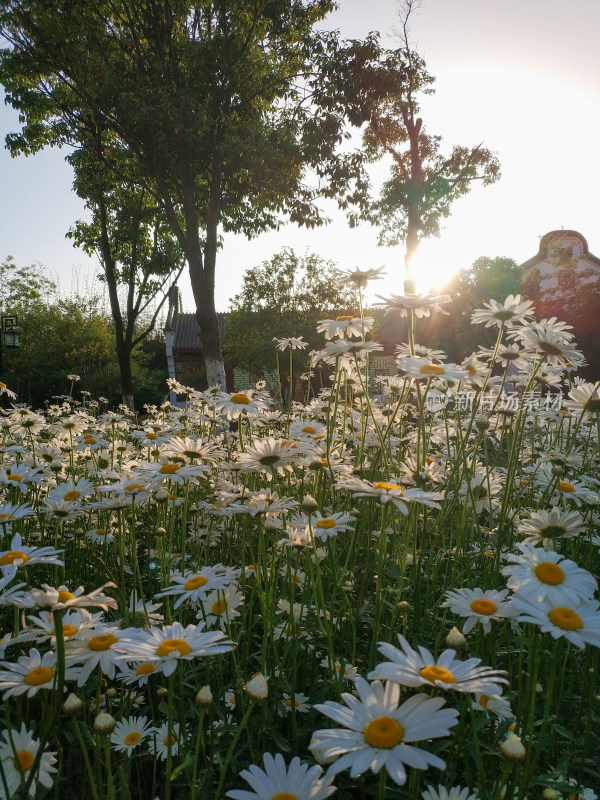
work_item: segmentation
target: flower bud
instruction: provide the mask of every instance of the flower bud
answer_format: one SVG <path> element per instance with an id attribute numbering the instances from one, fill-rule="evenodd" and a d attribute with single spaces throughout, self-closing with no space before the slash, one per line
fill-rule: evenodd
<path id="1" fill-rule="evenodd" d="M 165 528 L 160 526 L 155 529 L 155 535 L 159 537 L 163 537 L 166 536 L 167 532 Z"/>
<path id="2" fill-rule="evenodd" d="M 309 514 L 317 511 L 319 507 L 317 501 L 310 494 L 306 494 L 303 499 L 301 505 L 302 510 Z"/>
<path id="3" fill-rule="evenodd" d="M 467 642 L 466 638 L 455 625 L 450 631 L 447 636 L 445 641 L 448 646 L 455 649 L 458 648 L 463 647 Z"/>
<path id="4" fill-rule="evenodd" d="M 213 696 L 209 685 L 205 685 L 200 689 L 196 695 L 195 699 L 195 703 L 198 707 L 202 707 L 211 704 L 213 701 Z"/>
<path id="5" fill-rule="evenodd" d="M 561 794 L 556 790 L 550 787 L 546 787 L 543 791 L 542 796 L 545 800 L 559 800 Z"/>
<path id="6" fill-rule="evenodd" d="M 111 687 L 106 690 L 106 697 L 111 699 L 117 696 L 117 691 L 115 688 Z"/>
<path id="7" fill-rule="evenodd" d="M 525 758 L 526 752 L 525 748 L 520 737 L 514 733 L 510 732 L 504 741 L 500 743 L 499 747 L 503 755 L 510 760 L 521 760 Z"/>
<path id="8" fill-rule="evenodd" d="M 71 692 L 66 699 L 63 705 L 63 711 L 67 714 L 75 714 L 82 708 L 83 704 L 82 700 L 78 696 Z"/>
<path id="9" fill-rule="evenodd" d="M 478 414 L 475 419 L 475 427 L 481 432 L 487 430 L 490 426 L 490 421 L 488 417 L 484 414 Z"/>
<path id="10" fill-rule="evenodd" d="M 93 729 L 96 734 L 109 734 L 115 727 L 116 721 L 109 713 L 101 712 L 96 717 L 93 724 Z"/>
<path id="11" fill-rule="evenodd" d="M 157 503 L 161 503 L 162 504 L 167 502 L 169 498 L 169 492 L 164 488 L 162 487 L 156 491 L 154 495 L 154 499 L 155 499 Z"/>
<path id="12" fill-rule="evenodd" d="M 263 701 L 268 695 L 268 685 L 267 683 L 268 679 L 261 673 L 257 673 L 249 682 L 245 684 L 244 689 L 249 696 L 256 700 Z"/>

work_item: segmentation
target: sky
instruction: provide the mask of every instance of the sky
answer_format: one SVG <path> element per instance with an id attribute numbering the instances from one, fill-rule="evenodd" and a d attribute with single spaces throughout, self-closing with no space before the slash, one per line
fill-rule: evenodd
<path id="1" fill-rule="evenodd" d="M 428 132 L 442 137 L 442 151 L 450 152 L 453 145 L 483 145 L 498 155 L 503 177 L 492 187 L 477 187 L 455 204 L 440 238 L 421 243 L 416 269 L 422 290 L 439 288 L 456 270 L 469 267 L 478 256 L 505 256 L 521 263 L 537 253 L 540 236 L 554 229 L 576 229 L 587 239 L 590 251 L 600 257 L 599 199 L 600 195 L 600 1 L 592 0 L 424 0 L 410 19 L 411 44 L 426 62 L 428 71 L 436 78 L 435 95 L 423 98 L 420 111 Z M 64 161 L 65 151 L 49 150 L 27 158 L 11 159 L 6 151 L 0 150 L 0 260 L 11 254 L 19 265 L 41 263 L 58 283 L 63 295 L 96 286 L 93 276 L 100 271 L 98 263 L 75 248 L 65 235 L 76 219 L 86 216 L 82 202 L 72 193 L 72 171 Z M 312 252 L 335 262 L 340 269 L 386 267 L 387 278 L 376 283 L 374 291 L 385 296 L 401 292 L 403 273 L 403 247 L 377 247 L 378 228 L 367 225 L 351 230 L 340 212 L 330 207 L 331 224 L 312 232 L 290 225 L 248 241 L 243 236 L 226 235 L 217 261 L 216 302 L 218 311 L 227 311 L 230 298 L 240 290 L 244 271 L 266 261 L 287 246 L 299 253 Z M 386 45 L 396 47 L 393 30 L 398 27 L 398 4 L 393 0 L 338 0 L 339 7 L 322 26 L 340 31 L 342 38 L 361 38 L 371 31 L 379 31 Z M 0 104 L 0 138 L 19 128 L 17 114 Z M 184 311 L 195 308 L 188 278 L 181 284 Z M 375 183 L 387 176 L 383 164 L 374 173 Z"/>

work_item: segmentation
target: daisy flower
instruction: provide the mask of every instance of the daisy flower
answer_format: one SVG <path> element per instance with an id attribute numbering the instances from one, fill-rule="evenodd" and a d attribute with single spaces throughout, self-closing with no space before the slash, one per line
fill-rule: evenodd
<path id="1" fill-rule="evenodd" d="M 396 362 L 398 369 L 405 373 L 407 377 L 428 379 L 437 378 L 448 380 L 464 380 L 467 376 L 465 369 L 454 364 L 450 363 L 432 363 L 430 359 L 410 356 L 408 357 L 397 358 Z"/>
<path id="2" fill-rule="evenodd" d="M 90 480 L 83 478 L 76 480 L 70 480 L 64 483 L 59 484 L 51 488 L 47 497 L 51 501 L 59 502 L 63 501 L 70 502 L 78 500 L 94 494 L 95 490 L 94 484 Z"/>
<path id="3" fill-rule="evenodd" d="M 318 511 L 312 515 L 311 521 L 314 537 L 324 541 L 335 536 L 339 533 L 352 530 L 350 523 L 355 521 L 357 517 L 341 512 L 337 512 L 330 515 L 324 516 Z"/>
<path id="4" fill-rule="evenodd" d="M 433 508 L 437 508 L 437 502 L 443 499 L 443 495 L 439 493 L 422 491 L 417 489 L 405 489 L 400 485 L 395 483 L 393 478 L 390 482 L 384 481 L 372 482 L 348 475 L 334 485 L 334 489 L 345 489 L 353 492 L 353 497 L 376 497 L 383 504 L 390 502 L 404 515 L 408 514 L 407 502 L 417 502 Z"/>
<path id="5" fill-rule="evenodd" d="M 26 565 L 43 564 L 52 564 L 60 566 L 64 566 L 64 562 L 57 557 L 64 551 L 49 547 L 28 547 L 23 544 L 21 535 L 17 533 L 13 536 L 9 550 L 0 552 L 0 567 L 12 566 L 21 567 Z"/>
<path id="6" fill-rule="evenodd" d="M 309 703 L 308 704 L 309 697 L 300 692 L 296 692 L 293 697 L 288 693 L 284 692 L 282 696 L 282 707 L 284 712 L 290 713 L 294 710 L 301 713 L 305 713 L 309 711 L 311 707 Z"/>
<path id="7" fill-rule="evenodd" d="M 56 631 L 53 613 L 45 611 L 38 615 L 28 615 L 27 620 L 29 624 L 15 639 L 19 641 L 49 642 L 53 648 L 56 644 Z M 76 635 L 81 630 L 94 627 L 101 624 L 101 613 L 93 614 L 84 609 L 73 611 L 67 611 L 63 614 L 62 623 L 62 635 L 65 640 Z"/>
<path id="8" fill-rule="evenodd" d="M 387 643 L 379 643 L 379 651 L 391 661 L 379 664 L 368 676 L 369 679 L 380 679 L 389 680 L 410 687 L 428 686 L 468 693 L 476 693 L 493 695 L 500 694 L 502 690 L 500 685 L 507 682 L 500 671 L 481 665 L 480 659 L 474 658 L 463 661 L 455 659 L 455 650 L 447 649 L 436 660 L 430 652 L 423 647 L 418 647 L 418 652 L 412 649 L 405 637 L 399 634 L 398 638 L 401 650 Z"/>
<path id="9" fill-rule="evenodd" d="M 366 287 L 367 283 L 371 280 L 377 280 L 382 278 L 385 274 L 385 265 L 378 268 L 371 268 L 364 270 L 357 268 L 345 271 L 337 270 L 335 274 L 335 279 L 337 283 L 341 285 L 352 284 L 355 288 L 362 289 Z"/>
<path id="10" fill-rule="evenodd" d="M 3 696 L 4 700 L 10 697 L 26 694 L 28 698 L 32 697 L 41 689 L 53 689 L 55 677 L 56 654 L 50 650 L 42 656 L 36 648 L 32 648 L 27 656 L 20 656 L 16 663 L 5 661 L 0 662 L 5 669 L 0 672 L 0 690 L 4 692 Z M 77 679 L 80 670 L 67 668 L 65 672 L 65 680 L 71 680 Z"/>
<path id="11" fill-rule="evenodd" d="M 520 596 L 539 602 L 547 599 L 551 604 L 559 605 L 576 603 L 582 599 L 591 599 L 597 588 L 597 581 L 589 572 L 577 566 L 574 562 L 551 550 L 544 550 L 525 543 L 520 543 L 515 546 L 520 550 L 520 554 L 508 554 L 505 559 L 512 563 L 501 570 L 503 575 L 507 576 L 507 587 Z"/>
<path id="12" fill-rule="evenodd" d="M 417 318 L 429 317 L 431 311 L 439 312 L 449 314 L 440 307 L 451 300 L 450 295 L 442 295 L 438 296 L 429 294 L 393 295 L 388 299 L 378 295 L 377 296 L 382 302 L 377 304 L 385 307 L 385 314 L 393 312 L 399 312 L 401 317 L 406 317 L 409 311 L 413 311 Z"/>
<path id="13" fill-rule="evenodd" d="M 439 785 L 436 790 L 433 786 L 429 786 L 423 791 L 421 796 L 422 800 L 479 800 L 477 793 L 471 793 L 468 787 L 453 787 L 449 790 Z"/>
<path id="14" fill-rule="evenodd" d="M 174 460 L 178 457 L 183 457 L 189 461 L 201 460 L 210 463 L 215 463 L 219 454 L 219 448 L 216 443 L 206 442 L 196 437 L 186 436 L 182 438 L 174 437 L 169 440 L 161 450 L 164 455 Z"/>
<path id="15" fill-rule="evenodd" d="M 490 696 L 486 694 L 477 695 L 474 707 L 487 711 L 502 719 L 514 719 L 515 716 L 511 708 L 508 699 L 499 695 L 494 695 Z"/>
<path id="16" fill-rule="evenodd" d="M 238 392 L 228 395 L 226 394 L 218 400 L 218 406 L 220 411 L 225 417 L 229 421 L 237 420 L 242 415 L 248 418 L 255 418 L 260 416 L 267 408 L 266 402 L 259 398 L 255 398 L 253 390 L 248 390 L 244 392 Z"/>
<path id="17" fill-rule="evenodd" d="M 72 593 L 65 585 L 55 588 L 43 583 L 41 589 L 31 589 L 31 595 L 36 606 L 53 610 L 62 610 L 77 607 L 97 607 L 106 611 L 117 608 L 116 600 L 104 594 L 102 590 L 108 587 L 116 589 L 116 584 L 109 582 L 86 594 L 84 588 L 80 587 Z"/>
<path id="18" fill-rule="evenodd" d="M 261 439 L 256 439 L 253 444 L 247 447 L 245 452 L 239 454 L 237 458 L 236 463 L 241 472 L 263 473 L 268 481 L 277 476 L 284 477 L 294 470 L 290 462 L 297 460 L 298 456 L 294 446 L 288 441 L 279 440 L 272 437 L 266 437 Z"/>
<path id="19" fill-rule="evenodd" d="M 357 669 L 349 664 L 336 659 L 333 663 L 333 668 L 339 677 L 343 677 L 353 682 L 355 681 L 358 676 Z M 320 666 L 330 670 L 330 663 L 327 657 L 321 660 Z"/>
<path id="20" fill-rule="evenodd" d="M 161 672 L 160 666 L 150 661 L 144 662 L 134 662 L 130 664 L 119 663 L 117 666 L 119 671 L 116 676 L 117 680 L 127 685 L 131 685 L 136 684 L 141 687 L 147 684 L 150 675 L 157 674 Z"/>
<path id="21" fill-rule="evenodd" d="M 167 721 L 160 726 L 148 729 L 148 745 L 151 753 L 156 756 L 162 761 L 166 760 L 168 755 L 169 743 L 171 747 L 171 754 L 174 756 L 178 754 L 180 742 L 180 728 L 177 722 L 172 723 L 170 734 Z"/>
<path id="22" fill-rule="evenodd" d="M 292 349 L 303 349 L 307 347 L 308 343 L 304 341 L 301 337 L 296 337 L 278 338 L 274 337 L 272 340 L 278 350 L 283 351 L 287 349 L 288 347 Z"/>
<path id="23" fill-rule="evenodd" d="M 237 573 L 221 564 L 204 567 L 195 572 L 188 572 L 181 576 L 175 575 L 169 580 L 173 585 L 158 592 L 155 597 L 178 596 L 174 604 L 174 610 L 178 609 L 184 602 L 189 602 L 192 606 L 196 607 L 205 599 L 210 591 L 224 589 L 237 578 Z"/>
<path id="24" fill-rule="evenodd" d="M 578 511 L 565 511 L 555 505 L 550 511 L 544 510 L 539 510 L 531 513 L 529 517 L 522 520 L 517 526 L 517 532 L 527 536 L 526 541 L 534 545 L 541 544 L 545 547 L 551 547 L 556 538 L 572 538 L 578 536 L 585 528 L 585 521 Z"/>
<path id="25" fill-rule="evenodd" d="M 475 310 L 471 318 L 472 324 L 478 324 L 485 323 L 485 327 L 495 326 L 499 328 L 504 326 L 511 327 L 516 323 L 524 323 L 533 318 L 533 305 L 531 301 L 521 301 L 521 295 L 509 295 L 502 304 L 492 299 L 488 302 L 484 302 L 484 308 Z"/>
<path id="26" fill-rule="evenodd" d="M 515 612 L 510 601 L 505 601 L 509 590 L 488 590 L 463 588 L 446 592 L 447 600 L 441 604 L 441 608 L 448 607 L 454 613 L 467 618 L 462 630 L 464 634 L 470 632 L 477 623 L 481 623 L 486 634 L 491 630 L 491 620 L 496 620 L 515 617 Z"/>
<path id="27" fill-rule="evenodd" d="M 17 505 L 13 503 L 6 503 L 0 506 L 0 525 L 8 525 L 14 520 L 27 518 L 34 513 L 33 509 L 29 506 L 25 504 Z"/>
<path id="28" fill-rule="evenodd" d="M 517 614 L 517 620 L 521 622 L 528 622 L 538 625 L 541 631 L 549 633 L 555 639 L 564 637 L 578 648 L 584 649 L 586 642 L 600 648 L 600 605 L 597 601 L 592 599 L 561 605 L 557 605 L 546 600 L 539 602 L 526 597 L 515 595 L 512 602 Z"/>
<path id="29" fill-rule="evenodd" d="M 565 406 L 578 413 L 583 415 L 584 420 L 589 421 L 595 419 L 600 410 L 600 382 L 592 383 L 587 382 L 574 387 L 569 393 L 569 400 L 565 400 Z"/>
<path id="30" fill-rule="evenodd" d="M 21 784 L 29 779 L 29 774 L 37 756 L 40 744 L 25 727 L 23 722 L 19 731 L 6 729 L 2 733 L 0 741 L 0 760 L 2 764 L 3 780 L 0 785 L 4 786 L 5 780 L 9 798 L 13 796 Z M 47 788 L 51 788 L 53 781 L 52 774 L 56 772 L 56 753 L 48 752 L 41 756 L 38 771 L 29 788 L 29 796 L 34 797 L 37 791 L 37 782 Z"/>
<path id="31" fill-rule="evenodd" d="M 233 648 L 232 643 L 227 640 L 221 631 L 204 632 L 204 621 L 196 625 L 190 624 L 184 628 L 179 621 L 161 628 L 155 626 L 148 630 L 136 631 L 125 631 L 117 646 L 123 660 L 132 661 L 145 661 L 156 664 L 167 677 L 174 672 L 179 660 L 191 660 L 198 657 L 209 656 L 230 652 Z"/>
<path id="32" fill-rule="evenodd" d="M 65 647 L 66 662 L 68 666 L 75 664 L 81 665 L 81 671 L 79 675 L 77 685 L 84 686 L 93 671 L 98 667 L 106 675 L 113 680 L 116 672 L 116 664 L 120 657 L 120 653 L 115 646 L 119 643 L 120 639 L 131 633 L 131 629 L 121 629 L 116 626 L 100 626 L 81 631 L 76 639 L 67 640 Z"/>
<path id="33" fill-rule="evenodd" d="M 314 765 L 310 767 L 302 763 L 298 757 L 294 757 L 287 768 L 282 755 L 278 753 L 274 757 L 269 753 L 264 753 L 263 758 L 264 770 L 255 765 L 251 765 L 248 770 L 244 770 L 239 774 L 250 786 L 253 791 L 241 790 L 236 789 L 228 791 L 226 796 L 235 800 L 322 800 L 332 795 L 336 790 L 328 777 L 322 777 L 323 771 L 320 766 Z"/>
<path id="34" fill-rule="evenodd" d="M 362 337 L 364 333 L 371 331 L 374 325 L 374 317 L 356 318 L 351 315 L 346 316 L 339 316 L 334 319 L 327 319 L 318 321 L 316 329 L 319 332 L 324 333 L 325 339 L 330 340 L 335 337 L 339 336 L 352 337 Z"/>
<path id="35" fill-rule="evenodd" d="M 428 698 L 423 694 L 416 694 L 400 705 L 400 687 L 397 683 L 376 681 L 370 684 L 362 678 L 357 678 L 355 686 L 359 697 L 346 693 L 341 694 L 346 706 L 330 701 L 314 707 L 345 728 L 317 730 L 308 749 L 317 750 L 324 760 L 336 758 L 327 771 L 327 776 L 332 776 L 349 767 L 352 779 L 369 769 L 377 774 L 384 765 L 394 783 L 404 785 L 407 779 L 405 765 L 426 770 L 430 765 L 444 770 L 446 764 L 441 758 L 409 743 L 447 736 L 451 728 L 458 723 L 458 710 L 441 708 L 446 704 L 443 698 Z"/>
<path id="36" fill-rule="evenodd" d="M 524 346 L 526 351 L 534 354 L 544 362 L 552 366 L 565 366 L 569 364 L 583 365 L 583 354 L 563 335 L 538 324 L 532 324 L 527 327 L 522 328 L 512 332 L 512 336 L 519 339 Z"/>
<path id="37" fill-rule="evenodd" d="M 237 584 L 231 584 L 224 589 L 212 592 L 207 596 L 205 600 L 201 600 L 201 608 L 197 615 L 197 619 L 205 619 L 207 625 L 211 626 L 217 623 L 223 632 L 232 619 L 240 616 L 240 612 L 236 609 L 244 602 L 243 594 L 237 590 Z"/>
<path id="38" fill-rule="evenodd" d="M 129 755 L 143 740 L 150 735 L 151 727 L 146 716 L 136 717 L 131 715 L 129 718 L 118 721 L 111 735 L 111 742 L 115 751 L 120 752 L 125 752 Z"/>

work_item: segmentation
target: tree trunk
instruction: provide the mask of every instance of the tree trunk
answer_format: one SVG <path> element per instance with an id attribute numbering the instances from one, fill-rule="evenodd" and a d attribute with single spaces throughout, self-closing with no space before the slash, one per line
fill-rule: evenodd
<path id="1" fill-rule="evenodd" d="M 122 397 L 122 401 L 131 411 L 135 411 L 134 404 L 133 386 L 131 364 L 131 345 L 126 341 L 117 339 L 116 344 L 116 348 L 120 374 Z"/>

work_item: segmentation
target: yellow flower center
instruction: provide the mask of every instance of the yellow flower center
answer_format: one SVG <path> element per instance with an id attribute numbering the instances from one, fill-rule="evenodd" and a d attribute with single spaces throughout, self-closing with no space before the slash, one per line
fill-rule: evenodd
<path id="1" fill-rule="evenodd" d="M 126 492 L 135 493 L 142 491 L 143 491 L 144 487 L 141 484 L 137 483 L 132 483 L 134 484 L 130 484 L 126 485 L 124 489 Z"/>
<path id="2" fill-rule="evenodd" d="M 299 708 L 299 702 L 296 698 L 292 704 L 292 702 L 291 698 L 289 698 L 284 700 L 284 705 L 291 708 L 293 704 L 295 708 Z"/>
<path id="3" fill-rule="evenodd" d="M 132 732 L 127 734 L 124 738 L 124 744 L 132 747 L 138 744 L 141 738 L 141 734 L 138 732 Z"/>
<path id="4" fill-rule="evenodd" d="M 156 433 L 152 432 L 147 432 L 145 435 L 146 438 L 151 440 L 155 440 L 158 438 Z"/>
<path id="5" fill-rule="evenodd" d="M 77 632 L 77 627 L 73 625 L 67 624 L 63 626 L 63 637 L 69 637 L 75 635 Z M 52 633 L 54 634 L 57 632 L 53 629 Z"/>
<path id="6" fill-rule="evenodd" d="M 177 741 L 176 737 L 174 735 L 168 736 L 169 735 L 165 736 L 163 742 L 165 746 L 168 746 L 170 740 L 171 745 L 176 745 Z"/>
<path id="7" fill-rule="evenodd" d="M 157 647 L 156 651 L 160 657 L 166 657 L 177 651 L 181 657 L 190 653 L 192 648 L 185 640 L 177 638 L 169 638 L 171 639 L 166 639 Z"/>
<path id="8" fill-rule="evenodd" d="M 394 747 L 401 742 L 404 736 L 404 727 L 394 719 L 389 717 L 382 716 L 374 719 L 369 722 L 364 731 L 364 736 L 367 743 L 373 747 L 378 748 L 389 749 Z"/>
<path id="9" fill-rule="evenodd" d="M 181 468 L 180 465 L 173 463 L 163 464 L 159 471 L 162 474 L 173 474 L 177 472 Z"/>
<path id="10" fill-rule="evenodd" d="M 35 760 L 34 755 L 28 750 L 23 750 L 18 752 L 16 760 L 18 764 L 17 770 L 19 767 L 24 772 L 28 770 L 32 767 Z"/>
<path id="11" fill-rule="evenodd" d="M 250 397 L 244 393 L 239 392 L 235 393 L 231 396 L 231 402 L 237 404 L 241 404 L 246 405 L 250 403 L 251 401 Z"/>
<path id="12" fill-rule="evenodd" d="M 40 686 L 52 680 L 54 675 L 54 671 L 52 668 L 40 666 L 29 671 L 24 678 L 24 683 L 30 686 Z"/>
<path id="13" fill-rule="evenodd" d="M 323 528 L 327 529 L 331 528 L 335 528 L 335 520 L 329 518 L 325 519 L 317 519 L 317 528 Z"/>
<path id="14" fill-rule="evenodd" d="M 279 792 L 271 797 L 271 800 L 298 800 L 297 795 L 286 792 Z"/>
<path id="15" fill-rule="evenodd" d="M 492 601 L 482 598 L 478 598 L 471 603 L 470 607 L 475 613 L 480 615 L 489 616 L 495 613 L 497 609 L 496 604 Z"/>
<path id="16" fill-rule="evenodd" d="M 436 665 L 428 665 L 420 669 L 420 675 L 426 680 L 431 683 L 435 683 L 435 681 L 440 681 L 447 684 L 456 683 L 456 681 L 450 670 Z"/>
<path id="17" fill-rule="evenodd" d="M 74 490 L 67 492 L 64 496 L 64 500 L 67 501 L 72 501 L 78 499 L 81 495 L 78 491 Z"/>
<path id="18" fill-rule="evenodd" d="M 151 674 L 156 670 L 155 666 L 151 663 L 145 663 L 139 665 L 136 669 L 136 675 L 141 676 Z"/>
<path id="19" fill-rule="evenodd" d="M 224 612 L 227 608 L 227 602 L 225 599 L 221 599 L 213 603 L 211 610 L 213 614 L 220 614 Z"/>
<path id="20" fill-rule="evenodd" d="M 0 514 L 0 524 L 6 523 L 12 519 L 13 519 L 13 515 L 10 513 L 4 513 Z"/>
<path id="21" fill-rule="evenodd" d="M 317 430 L 313 427 L 309 425 L 306 426 L 302 428 L 302 432 L 310 434 L 315 434 Z"/>
<path id="22" fill-rule="evenodd" d="M 184 588 L 189 591 L 191 590 L 195 590 L 204 586 L 208 582 L 206 577 L 202 576 L 196 576 L 188 579 L 184 584 Z"/>
<path id="23" fill-rule="evenodd" d="M 14 473 L 16 474 L 11 474 L 7 476 L 7 480 L 17 482 L 21 482 L 22 480 L 22 476 L 18 474 Z"/>
<path id="24" fill-rule="evenodd" d="M 572 483 L 565 481 L 559 481 L 559 487 L 562 492 L 566 493 L 570 493 L 575 492 L 575 487 Z"/>
<path id="25" fill-rule="evenodd" d="M 343 315 L 335 317 L 335 321 L 350 321 L 354 318 L 350 315 Z"/>
<path id="26" fill-rule="evenodd" d="M 59 602 L 64 603 L 75 598 L 74 594 L 67 590 L 58 590 L 58 596 Z"/>
<path id="27" fill-rule="evenodd" d="M 562 583 L 564 579 L 564 570 L 557 564 L 547 561 L 537 565 L 534 571 L 536 576 L 541 582 L 552 585 L 556 585 Z"/>
<path id="28" fill-rule="evenodd" d="M 4 554 L 0 559 L 0 566 L 12 565 L 15 561 L 19 560 L 23 563 L 27 562 L 29 558 L 26 554 L 21 551 L 9 551 Z"/>
<path id="29" fill-rule="evenodd" d="M 91 637 L 88 643 L 88 647 L 92 650 L 97 651 L 104 651 L 110 649 L 111 646 L 119 640 L 113 634 L 105 634 Z"/>
<path id="30" fill-rule="evenodd" d="M 548 617 L 553 624 L 558 627 L 565 630 L 579 630 L 583 628 L 583 621 L 579 615 L 571 609 L 566 607 L 560 607 L 552 609 L 548 614 Z"/>
<path id="31" fill-rule="evenodd" d="M 399 485 L 397 485 L 381 481 L 374 484 L 374 489 L 382 489 L 387 491 L 396 490 L 400 491 L 402 494 L 402 487 Z"/>
<path id="32" fill-rule="evenodd" d="M 106 529 L 98 528 L 95 531 L 98 536 L 106 536 L 107 534 L 107 533 Z"/>
<path id="33" fill-rule="evenodd" d="M 419 371 L 421 374 L 432 375 L 441 375 L 445 374 L 445 370 L 443 365 L 430 364 L 426 364 L 421 367 Z"/>

